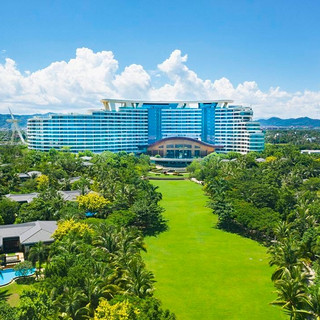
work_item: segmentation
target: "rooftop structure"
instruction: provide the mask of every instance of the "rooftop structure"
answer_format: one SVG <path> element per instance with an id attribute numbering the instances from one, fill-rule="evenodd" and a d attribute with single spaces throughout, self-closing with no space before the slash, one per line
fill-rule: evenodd
<path id="1" fill-rule="evenodd" d="M 35 193 L 21 194 L 9 194 L 5 195 L 8 199 L 21 203 L 30 203 L 34 198 L 38 197 L 39 193 L 33 192 Z M 59 193 L 65 201 L 76 201 L 77 197 L 81 195 L 81 194 L 80 190 L 72 190 L 70 191 L 58 191 Z"/>
<path id="2" fill-rule="evenodd" d="M 47 243 L 53 242 L 54 240 L 51 236 L 57 228 L 57 221 L 37 221 L 31 222 L 18 224 L 6 225 L 0 225 L 0 250 L 5 251 L 17 251 L 22 249 L 28 250 L 29 247 L 36 243 L 40 241 Z"/>
<path id="3" fill-rule="evenodd" d="M 301 150 L 301 154 L 320 154 L 320 150 Z"/>
<path id="4" fill-rule="evenodd" d="M 36 178 L 43 174 L 39 171 L 30 171 L 26 173 L 19 173 L 17 174 L 20 179 L 23 180 L 29 179 L 32 178 Z"/>
<path id="5" fill-rule="evenodd" d="M 81 195 L 81 194 L 80 190 L 72 190 L 70 191 L 59 191 L 59 192 L 65 201 L 76 201 L 77 197 Z"/>
<path id="6" fill-rule="evenodd" d="M 8 194 L 4 196 L 13 201 L 15 201 L 21 203 L 30 203 L 34 198 L 38 197 L 39 193 L 33 192 L 35 193 L 21 194 Z"/>
<path id="7" fill-rule="evenodd" d="M 87 114 L 56 114 L 45 117 L 36 117 L 29 119 L 27 131 L 29 148 L 37 150 L 47 151 L 54 148 L 70 147 L 73 152 L 88 150 L 98 153 L 108 150 L 114 152 L 124 151 L 138 153 L 149 145 L 164 138 L 175 137 L 185 137 L 224 147 L 220 152 L 236 151 L 243 153 L 251 151 L 261 151 L 264 147 L 264 135 L 260 128 L 259 123 L 252 121 L 252 109 L 248 107 L 236 106 L 231 106 L 232 100 L 166 101 L 149 101 L 110 99 L 102 99 L 104 110 L 92 111 Z"/>

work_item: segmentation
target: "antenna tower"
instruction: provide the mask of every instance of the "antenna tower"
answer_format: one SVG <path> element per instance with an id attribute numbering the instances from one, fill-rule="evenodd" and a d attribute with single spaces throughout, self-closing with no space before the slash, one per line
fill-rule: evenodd
<path id="1" fill-rule="evenodd" d="M 11 119 L 8 119 L 7 122 L 10 123 L 11 123 L 12 136 L 11 137 L 11 144 L 14 144 L 14 138 L 16 133 L 18 133 L 18 135 L 22 143 L 22 144 L 26 144 L 26 143 L 22 135 L 20 128 L 18 124 L 19 120 L 14 118 L 13 113 L 12 113 L 10 108 L 8 108 L 11 116 Z"/>

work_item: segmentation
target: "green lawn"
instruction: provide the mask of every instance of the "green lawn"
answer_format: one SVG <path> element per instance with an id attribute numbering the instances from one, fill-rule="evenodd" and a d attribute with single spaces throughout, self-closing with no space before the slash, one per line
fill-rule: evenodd
<path id="1" fill-rule="evenodd" d="M 164 307 L 169 309 L 176 314 L 178 320 L 209 320 L 213 319 L 222 320 L 226 319 L 247 320 L 274 320 L 286 318 L 280 309 L 269 304 L 275 298 L 273 285 L 270 279 L 271 273 L 265 248 L 256 242 L 237 235 L 225 232 L 214 228 L 217 218 L 212 214 L 210 209 L 205 207 L 207 199 L 204 195 L 200 186 L 189 181 L 151 181 L 156 185 L 160 187 L 160 191 L 163 195 L 162 206 L 166 208 L 165 216 L 169 221 L 169 230 L 156 238 L 152 237 L 146 239 L 147 248 L 148 252 L 144 256 L 148 269 L 154 272 L 157 281 L 156 286 L 156 296 L 162 300 Z"/>
<path id="2" fill-rule="evenodd" d="M 18 281 L 19 282 L 15 281 L 10 284 L 10 285 L 0 288 L 0 300 L 3 298 L 7 300 L 8 303 L 12 306 L 17 306 L 19 302 L 20 295 L 22 294 L 23 290 L 29 289 L 32 286 L 29 284 L 24 284 Z"/>

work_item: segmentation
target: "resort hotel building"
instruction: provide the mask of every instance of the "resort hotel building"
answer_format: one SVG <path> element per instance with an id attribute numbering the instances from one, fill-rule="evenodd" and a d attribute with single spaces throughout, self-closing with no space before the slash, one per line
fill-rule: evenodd
<path id="1" fill-rule="evenodd" d="M 106 99 L 102 101 L 104 109 L 93 111 L 87 114 L 53 114 L 45 117 L 37 116 L 28 120 L 27 133 L 29 149 L 47 151 L 52 148 L 59 149 L 63 147 L 69 147 L 74 152 L 89 150 L 95 153 L 100 153 L 107 150 L 114 152 L 124 151 L 138 153 L 147 152 L 152 155 L 158 154 L 163 157 L 184 158 L 202 156 L 214 151 L 224 153 L 231 151 L 246 153 L 250 151 L 260 151 L 264 149 L 264 135 L 258 122 L 252 120 L 253 114 L 251 107 L 233 106 L 231 100 L 201 101 L 145 101 Z M 165 143 L 161 144 L 162 139 Z"/>

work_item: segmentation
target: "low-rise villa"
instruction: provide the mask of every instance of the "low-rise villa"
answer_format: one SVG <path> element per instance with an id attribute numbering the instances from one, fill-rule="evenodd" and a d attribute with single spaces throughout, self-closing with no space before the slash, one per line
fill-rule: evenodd
<path id="1" fill-rule="evenodd" d="M 21 203 L 30 203 L 34 198 L 38 197 L 39 193 L 33 192 L 35 193 L 21 194 L 9 194 L 5 195 L 8 199 Z M 72 190 L 68 191 L 58 191 L 58 192 L 62 197 L 65 201 L 76 201 L 77 197 L 81 195 L 81 194 L 80 190 Z"/>
<path id="2" fill-rule="evenodd" d="M 57 228 L 57 221 L 35 221 L 31 222 L 18 224 L 4 225 L 0 225 L 0 252 L 17 252 L 19 251 L 28 252 L 31 246 L 41 241 L 42 242 L 48 244 L 54 241 L 52 235 Z"/>

